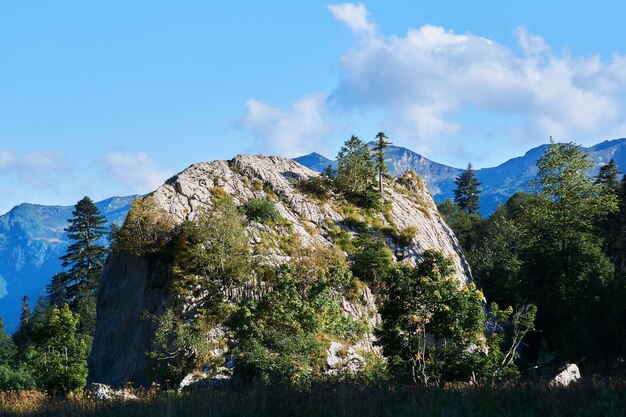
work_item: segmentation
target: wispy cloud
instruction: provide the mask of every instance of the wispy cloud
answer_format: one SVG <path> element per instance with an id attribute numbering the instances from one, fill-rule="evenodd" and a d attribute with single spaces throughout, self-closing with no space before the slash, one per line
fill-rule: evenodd
<path id="1" fill-rule="evenodd" d="M 296 156 L 319 149 L 319 141 L 331 131 L 331 125 L 326 116 L 326 98 L 324 94 L 317 93 L 308 95 L 294 102 L 290 109 L 282 109 L 273 107 L 263 102 L 251 99 L 246 102 L 247 112 L 240 122 L 241 126 L 253 133 L 260 142 L 260 145 L 264 152 L 274 153 L 287 156 Z"/>
<path id="2" fill-rule="evenodd" d="M 58 175 L 70 173 L 74 169 L 74 164 L 70 161 L 60 152 L 17 152 L 9 150 L 0 150 L 0 174 L 9 175 L 14 175 L 18 182 L 27 184 L 39 188 L 46 188 L 51 186 L 52 182 L 52 178 Z"/>
<path id="3" fill-rule="evenodd" d="M 98 161 L 102 168 L 105 175 L 112 180 L 122 184 L 125 190 L 132 193 L 146 193 L 154 190 L 173 174 L 171 170 L 161 165 L 145 152 L 131 153 L 123 149 L 117 149 L 109 152 L 102 156 Z"/>

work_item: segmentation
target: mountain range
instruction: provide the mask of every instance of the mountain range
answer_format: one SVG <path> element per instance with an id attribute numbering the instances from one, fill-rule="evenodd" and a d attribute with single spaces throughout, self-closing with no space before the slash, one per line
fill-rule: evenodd
<path id="1" fill-rule="evenodd" d="M 522 156 L 511 159 L 495 167 L 482 168 L 476 171 L 476 176 L 481 183 L 480 206 L 480 213 L 484 216 L 488 216 L 496 209 L 498 205 L 506 202 L 510 196 L 519 191 L 530 191 L 529 181 L 536 176 L 537 172 L 536 162 L 548 145 L 542 145 L 531 149 Z M 397 175 L 407 170 L 411 169 L 424 178 L 427 188 L 433 196 L 436 203 L 440 203 L 449 198 L 453 198 L 455 186 L 454 179 L 465 170 L 432 161 L 406 148 L 391 145 L 385 152 L 385 161 L 391 175 Z M 584 149 L 589 153 L 594 165 L 592 175 L 613 157 L 619 169 L 626 169 L 626 138 L 612 140 L 608 140 Z M 321 172 L 328 166 L 336 169 L 336 161 L 316 153 L 313 153 L 293 159 L 311 169 Z M 370 142 L 370 147 L 375 144 Z"/>
<path id="2" fill-rule="evenodd" d="M 38 295 L 44 293 L 45 287 L 54 274 L 62 270 L 60 256 L 64 255 L 69 242 L 64 229 L 68 224 L 68 219 L 72 217 L 73 206 L 50 206 L 31 204 L 20 204 L 0 217 L 0 316 L 5 322 L 9 331 L 13 331 L 17 327 L 23 295 L 28 295 L 31 301 L 31 306 L 36 302 Z M 107 219 L 107 226 L 114 222 L 122 224 L 131 202 L 138 196 L 128 196 L 124 197 L 114 197 L 95 203 L 99 210 Z"/>

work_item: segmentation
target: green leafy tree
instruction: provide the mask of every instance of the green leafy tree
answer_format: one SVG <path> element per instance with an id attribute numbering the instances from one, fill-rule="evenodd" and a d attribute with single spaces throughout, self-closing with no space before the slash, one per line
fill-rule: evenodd
<path id="1" fill-rule="evenodd" d="M 537 162 L 539 171 L 533 183 L 535 195 L 526 208 L 523 222 L 527 235 L 533 239 L 526 256 L 524 292 L 538 308 L 537 325 L 543 332 L 551 349 L 561 349 L 564 357 L 575 359 L 580 356 L 601 356 L 606 337 L 596 319 L 603 314 L 604 307 L 601 301 L 612 281 L 614 268 L 604 251 L 603 244 L 597 225 L 604 216 L 617 210 L 617 200 L 614 195 L 603 193 L 601 184 L 596 183 L 589 174 L 592 164 L 588 154 L 579 146 L 572 143 L 560 144 L 552 141 Z"/>
<path id="2" fill-rule="evenodd" d="M 257 380 L 267 384 L 272 383 L 306 385 L 323 377 L 328 339 L 355 341 L 365 330 L 356 321 L 340 312 L 340 290 L 348 284 L 351 275 L 340 264 L 306 280 L 302 280 L 294 276 L 294 267 L 286 265 L 278 270 L 272 282 L 272 290 L 265 298 L 258 302 L 244 302 L 229 321 L 229 325 L 234 332 L 239 343 L 235 350 L 236 374 L 244 380 Z M 297 271 L 302 266 L 294 266 Z"/>
<path id="3" fill-rule="evenodd" d="M 385 140 L 389 138 L 382 132 L 379 132 L 376 136 L 377 141 L 375 146 L 373 148 L 376 167 L 378 174 L 378 187 L 382 196 L 383 190 L 383 177 L 388 171 L 388 169 L 384 159 L 385 157 L 384 150 L 392 143 Z"/>
<path id="4" fill-rule="evenodd" d="M 244 217 L 240 212 L 229 195 L 225 194 L 214 199 L 213 204 L 200 215 L 197 220 L 184 223 L 176 244 L 175 262 L 173 268 L 178 293 L 183 296 L 191 296 L 196 299 L 199 307 L 210 306 L 216 298 L 220 298 L 222 289 L 241 284 L 251 277 L 251 265 L 249 240 L 246 234 L 246 222 Z"/>
<path id="5" fill-rule="evenodd" d="M 357 277 L 367 282 L 377 286 L 383 283 L 387 275 L 394 265 L 393 256 L 382 235 L 374 231 L 368 229 L 358 234 L 355 243 L 356 251 L 353 258 L 353 263 L 352 270 Z"/>
<path id="6" fill-rule="evenodd" d="M 483 296 L 472 283 L 461 288 L 454 276 L 453 262 L 438 251 L 428 250 L 423 254 L 423 260 L 414 268 L 404 266 L 395 270 L 388 279 L 383 306 L 380 310 L 382 325 L 376 332 L 378 342 L 382 347 L 392 375 L 417 383 L 428 384 L 454 380 L 467 380 L 479 370 L 480 356 L 481 339 L 485 317 L 481 303 Z"/>
<path id="7" fill-rule="evenodd" d="M 347 197 L 358 204 L 369 207 L 380 205 L 380 193 L 372 187 L 376 177 L 376 168 L 372 160 L 368 145 L 356 136 L 353 135 L 343 146 L 340 150 L 337 156 L 337 175 L 334 182 L 339 190 Z"/>
<path id="8" fill-rule="evenodd" d="M 53 394 L 65 393 L 82 389 L 86 385 L 88 340 L 81 336 L 78 330 L 79 316 L 71 311 L 67 304 L 60 307 L 53 306 L 48 310 L 43 322 L 36 324 L 33 329 L 32 339 L 34 343 L 28 354 L 27 362 L 34 375 L 38 388 Z"/>
<path id="9" fill-rule="evenodd" d="M 481 184 L 476 177 L 471 162 L 465 172 L 455 178 L 455 183 L 456 187 L 454 191 L 454 201 L 462 210 L 468 213 L 477 213 L 479 209 L 479 196 L 480 192 L 479 187 Z"/>

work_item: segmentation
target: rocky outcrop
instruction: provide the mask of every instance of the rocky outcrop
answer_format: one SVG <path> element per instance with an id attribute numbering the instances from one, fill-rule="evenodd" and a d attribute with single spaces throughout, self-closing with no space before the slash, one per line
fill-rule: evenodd
<path id="1" fill-rule="evenodd" d="M 353 207 L 339 196 L 332 195 L 323 202 L 299 190 L 298 182 L 319 174 L 291 160 L 279 157 L 240 155 L 230 161 L 218 161 L 194 164 L 169 180 L 152 194 L 158 205 L 165 209 L 176 223 L 195 219 L 212 201 L 211 197 L 217 190 L 230 194 L 238 205 L 252 198 L 271 200 L 289 228 L 289 233 L 297 235 L 303 246 L 332 246 L 338 230 L 354 234 L 353 221 L 374 222 L 378 227 L 397 231 L 408 230 L 409 240 L 398 244 L 394 238 L 388 237 L 387 241 L 398 261 L 416 264 L 426 249 L 437 249 L 453 259 L 459 286 L 471 281 L 470 269 L 462 256 L 459 244 L 453 233 L 440 216 L 430 195 L 424 187 L 423 181 L 414 174 L 407 174 L 387 183 L 385 190 L 386 208 L 379 213 L 366 213 Z M 168 267 L 154 260 L 113 254 L 107 263 L 102 276 L 98 304 L 98 322 L 89 364 L 91 381 L 119 386 L 129 381 L 135 384 L 145 384 L 147 380 L 147 352 L 155 321 L 146 318 L 164 313 L 172 297 L 164 291 L 169 272 Z M 373 329 L 379 320 L 374 295 L 366 287 L 358 300 L 342 300 L 342 311 L 356 319 L 366 319 Z M 251 224 L 248 230 L 252 246 L 268 245 L 268 234 L 279 240 L 286 231 L 278 226 Z M 369 335 L 355 346 L 345 346 L 348 356 L 373 349 L 373 336 Z M 266 261 L 273 264 L 284 262 L 288 257 L 279 244 L 270 247 Z"/>
<path id="2" fill-rule="evenodd" d="M 293 227 L 294 232 L 299 235 L 303 244 L 310 246 L 316 244 L 330 245 L 334 242 L 330 232 L 333 225 L 343 226 L 347 216 L 341 211 L 345 204 L 341 199 L 332 197 L 324 204 L 299 191 L 296 184 L 298 180 L 320 175 L 290 159 L 278 157 L 255 155 L 240 155 L 230 161 L 218 161 L 194 164 L 169 180 L 155 191 L 153 196 L 160 206 L 167 210 L 177 222 L 193 219 L 211 203 L 212 190 L 217 186 L 231 195 L 240 205 L 251 198 L 273 199 L 278 211 Z M 454 260 L 459 282 L 468 283 L 471 275 L 467 264 L 461 254 L 461 248 L 456 238 L 439 214 L 432 198 L 422 183 L 414 185 L 412 189 L 407 188 L 408 181 L 396 182 L 385 188 L 385 198 L 392 204 L 387 216 L 381 213 L 377 216 L 382 224 L 402 230 L 412 226 L 415 230 L 415 235 L 410 244 L 401 248 L 389 241 L 396 257 L 414 264 L 426 249 L 438 249 Z"/>

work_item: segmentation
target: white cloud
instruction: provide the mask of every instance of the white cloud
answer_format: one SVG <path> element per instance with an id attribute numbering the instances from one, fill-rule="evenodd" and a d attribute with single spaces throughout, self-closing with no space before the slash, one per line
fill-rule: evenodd
<path id="1" fill-rule="evenodd" d="M 566 53 L 555 54 L 540 36 L 530 34 L 522 27 L 516 33 L 521 53 L 491 40 L 471 34 L 458 34 L 439 26 L 425 25 L 417 29 L 410 29 L 405 36 L 384 37 L 379 34 L 369 38 L 357 37 L 357 46 L 344 54 L 341 60 L 343 75 L 332 97 L 343 107 L 365 110 L 377 109 L 386 112 L 387 116 L 385 123 L 405 137 L 411 137 L 424 144 L 444 136 L 462 132 L 463 126 L 453 120 L 469 105 L 496 114 L 519 117 L 522 121 L 523 136 L 546 139 L 550 134 L 563 139 L 589 137 L 607 137 L 622 134 L 625 127 L 623 95 L 626 90 L 626 57 L 617 54 L 605 63 L 598 57 L 573 57 Z"/>
<path id="2" fill-rule="evenodd" d="M 74 164 L 65 157 L 62 153 L 56 152 L 29 152 L 23 153 L 7 150 L 0 150 L 0 174 L 10 175 L 14 175 L 19 183 L 25 183 L 40 189 L 47 188 L 52 186 L 52 178 L 61 174 L 66 174 L 72 171 Z"/>
<path id="3" fill-rule="evenodd" d="M 356 5 L 349 3 L 343 3 L 341 4 L 328 5 L 328 9 L 336 19 L 346 24 L 350 28 L 352 32 L 358 35 L 363 35 L 370 36 L 375 34 L 377 30 L 377 26 L 368 20 L 368 11 L 365 5 L 360 3 Z"/>
<path id="4" fill-rule="evenodd" d="M 336 88 L 329 95 L 317 94 L 302 97 L 289 109 L 281 109 L 256 100 L 249 100 L 242 125 L 260 139 L 264 151 L 293 155 L 320 148 L 320 137 L 336 134 L 333 129 L 346 123 L 338 123 L 335 115 L 339 109 L 343 116 L 374 124 L 392 136 L 395 143 L 406 145 L 421 152 L 444 154 L 461 152 L 469 134 L 487 144 L 486 149 L 501 145 L 503 140 L 516 141 L 521 148 L 544 142 L 548 137 L 579 142 L 623 136 L 626 129 L 626 56 L 617 54 L 607 59 L 596 56 L 573 56 L 567 52 L 554 52 L 541 36 L 529 33 L 524 27 L 515 31 L 518 48 L 509 47 L 496 41 L 469 33 L 461 34 L 439 26 L 429 25 L 409 29 L 405 35 L 384 36 L 368 17 L 368 9 L 362 4 L 343 3 L 327 6 L 334 18 L 345 24 L 354 34 L 355 46 L 344 53 L 340 60 L 342 71 Z M 472 111 L 481 116 L 472 119 Z"/>
<path id="5" fill-rule="evenodd" d="M 65 172 L 71 169 L 72 165 L 60 152 L 40 152 L 20 153 L 7 150 L 0 150 L 0 172 L 13 172 L 24 173 L 28 171 L 42 173 Z"/>
<path id="6" fill-rule="evenodd" d="M 280 109 L 257 100 L 251 99 L 246 102 L 247 112 L 240 123 L 242 127 L 252 132 L 260 141 L 261 148 L 266 152 L 292 157 L 319 149 L 319 144 L 329 132 L 331 128 L 330 124 L 324 120 L 326 109 L 326 99 L 324 94 L 309 94 L 294 102 L 290 109 Z"/>
<path id="7" fill-rule="evenodd" d="M 115 181 L 122 183 L 127 191 L 140 194 L 149 192 L 154 190 L 173 174 L 171 170 L 160 165 L 146 153 L 142 152 L 134 153 L 130 153 L 122 149 L 118 149 L 109 152 L 102 156 L 98 161 L 102 167 L 106 176 Z"/>

